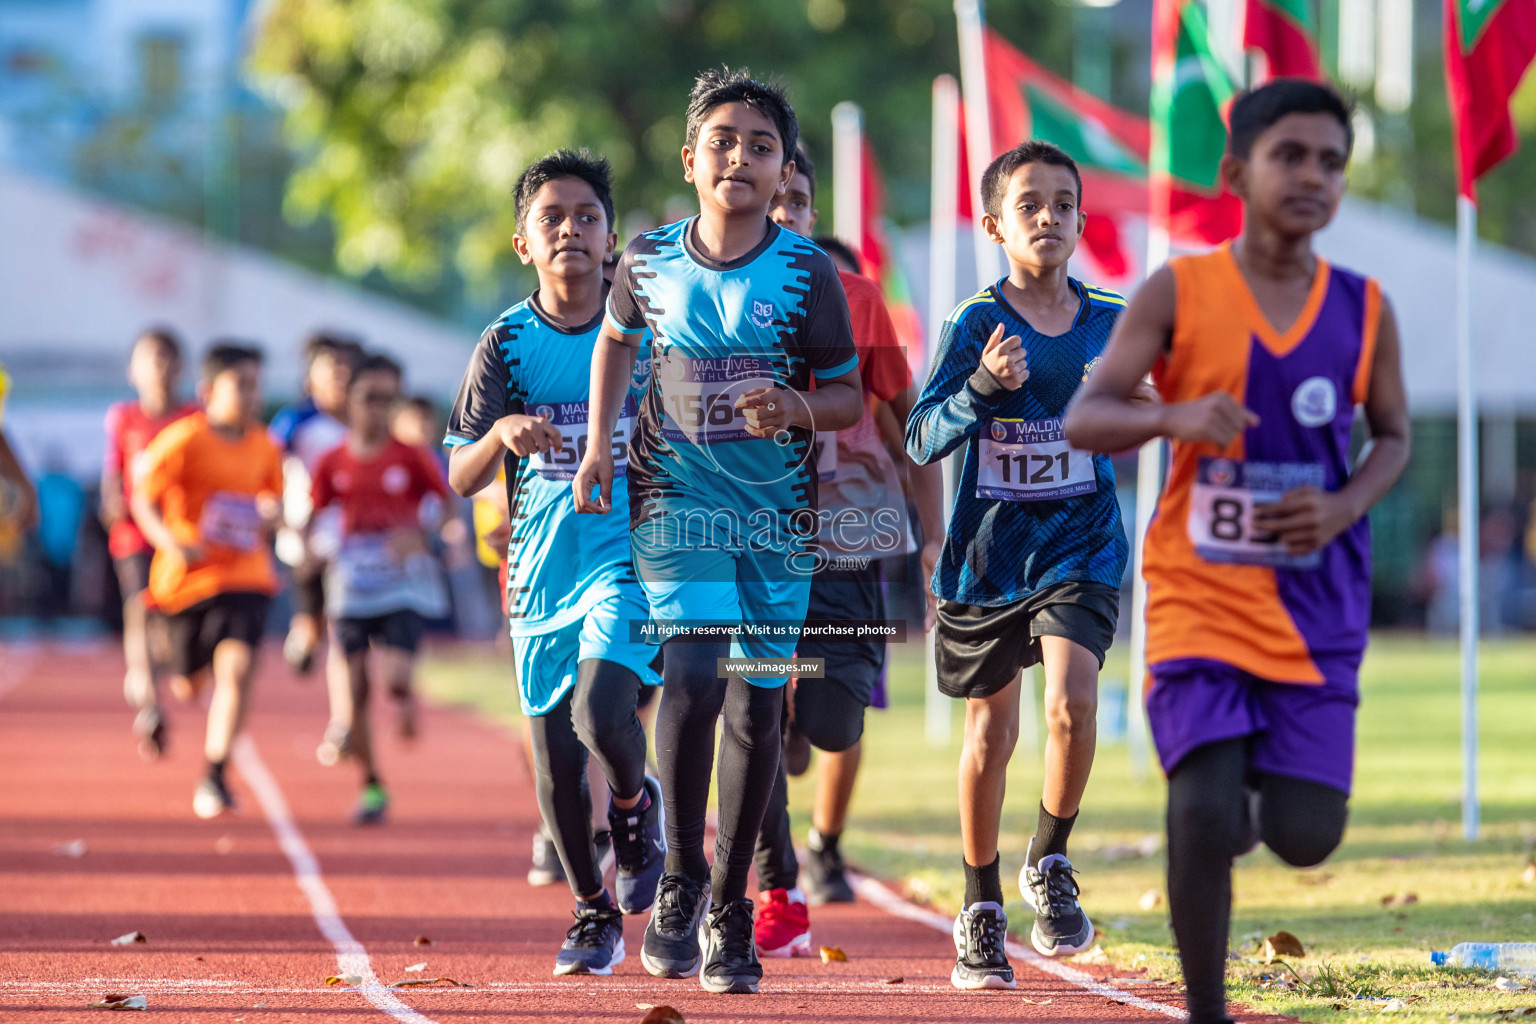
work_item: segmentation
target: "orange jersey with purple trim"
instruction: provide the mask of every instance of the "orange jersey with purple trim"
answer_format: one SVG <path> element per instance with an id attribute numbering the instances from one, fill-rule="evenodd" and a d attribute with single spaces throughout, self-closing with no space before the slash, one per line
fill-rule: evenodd
<path id="1" fill-rule="evenodd" d="M 1189 659 L 1219 661 L 1271 682 L 1321 684 L 1320 659 L 1359 657 L 1366 643 L 1370 611 L 1370 537 L 1364 516 L 1313 556 L 1291 557 L 1274 538 L 1252 528 L 1252 510 L 1303 484 L 1335 492 L 1348 481 L 1350 439 L 1356 406 L 1366 400 L 1382 301 L 1377 283 L 1320 260 L 1309 295 L 1297 322 L 1281 334 L 1266 321 L 1227 245 L 1213 252 L 1170 261 L 1176 284 L 1175 323 L 1170 347 L 1153 374 L 1164 402 L 1186 402 L 1223 389 L 1261 418 L 1226 447 L 1173 441 L 1167 483 L 1145 540 L 1144 573 L 1147 584 L 1147 661 L 1150 666 Z"/>

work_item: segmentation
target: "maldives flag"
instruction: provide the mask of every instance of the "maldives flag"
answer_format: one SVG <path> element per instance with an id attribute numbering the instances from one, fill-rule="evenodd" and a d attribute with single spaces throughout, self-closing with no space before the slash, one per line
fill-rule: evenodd
<path id="1" fill-rule="evenodd" d="M 906 276 L 900 264 L 894 257 L 889 243 L 888 222 L 885 211 L 886 199 L 883 183 L 873 151 L 866 135 L 861 141 L 860 221 L 862 236 L 856 243 L 863 274 L 879 285 L 899 340 L 905 350 L 908 364 L 917 378 L 927 373 L 925 337 Z"/>
<path id="2" fill-rule="evenodd" d="M 1220 182 L 1219 165 L 1228 145 L 1225 112 L 1235 94 L 1235 85 L 1213 52 L 1203 9 L 1193 0 L 1154 0 L 1151 172 L 1151 216 L 1153 224 L 1165 228 L 1172 239 L 1189 244 L 1213 245 L 1234 237 L 1241 229 L 1241 204 Z"/>
<path id="3" fill-rule="evenodd" d="M 1056 144 L 1076 161 L 1084 186 L 1083 208 L 1089 215 L 1082 243 L 1105 276 L 1117 280 L 1127 277 L 1133 265 L 1124 245 L 1121 224 L 1125 214 L 1144 215 L 1148 208 L 1147 171 L 1150 130 L 1147 120 L 1114 107 L 1040 67 L 990 29 L 984 42 L 990 125 L 994 155 L 1030 138 Z"/>
<path id="4" fill-rule="evenodd" d="M 1266 69 L 1259 81 L 1280 77 L 1297 77 L 1320 80 L 1324 77 L 1317 47 L 1318 25 L 1311 0 L 1246 0 L 1242 44 L 1245 49 L 1258 50 L 1265 58 Z"/>
<path id="5" fill-rule="evenodd" d="M 1515 151 L 1517 138 L 1509 110 L 1509 101 L 1536 55 L 1536 0 L 1445 0 L 1444 12 L 1446 73 L 1448 97 L 1456 132 L 1459 187 L 1461 194 L 1474 199 L 1476 179 Z"/>

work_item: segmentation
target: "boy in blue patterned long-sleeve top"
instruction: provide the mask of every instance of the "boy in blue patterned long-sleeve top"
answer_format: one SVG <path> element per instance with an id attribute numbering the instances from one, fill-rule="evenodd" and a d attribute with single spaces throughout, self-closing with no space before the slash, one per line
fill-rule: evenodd
<path id="1" fill-rule="evenodd" d="M 1117 626 L 1119 585 L 1128 558 L 1109 457 L 1070 448 L 1060 428 L 1069 401 L 1099 356 L 1126 302 L 1116 294 L 1085 286 L 1068 275 L 1067 265 L 1084 227 L 1080 176 L 1071 157 L 1050 144 L 1030 141 L 996 158 L 982 179 L 983 227 L 1008 255 L 1009 276 L 958 306 L 946 324 L 933 370 L 906 426 L 906 448 L 916 463 L 928 463 L 963 447 L 963 463 L 945 545 L 933 581 L 939 599 L 937 661 L 940 690 L 967 703 L 959 785 L 966 896 L 954 930 L 957 952 L 951 983 L 961 989 L 1014 988 L 1013 974 L 1004 952 L 1006 926 L 999 872 L 998 840 L 1006 770 L 1018 731 L 1021 669 L 1043 662 L 1048 733 L 1039 821 L 1019 883 L 1024 899 L 1036 911 L 1033 945 L 1046 955 L 1068 955 L 1089 947 L 1094 929 L 1080 907 L 1065 847 L 1094 758 L 1098 673 Z"/>

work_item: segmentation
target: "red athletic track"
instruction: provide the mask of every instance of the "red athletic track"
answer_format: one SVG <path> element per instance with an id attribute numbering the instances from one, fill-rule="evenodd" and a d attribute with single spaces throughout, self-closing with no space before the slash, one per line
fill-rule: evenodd
<path id="1" fill-rule="evenodd" d="M 110 646 L 9 646 L 0 650 L 0 1021 L 101 1021 L 86 1004 L 108 992 L 144 994 L 154 1021 L 333 1022 L 640 1021 L 639 1004 L 670 1004 L 690 1021 L 989 1022 L 999 1019 L 1169 1021 L 1168 1015 L 1115 1002 L 1016 962 L 1019 991 L 962 995 L 947 986 L 953 950 L 947 934 L 868 904 L 814 910 L 815 940 L 846 949 L 848 963 L 767 960 L 762 995 L 732 998 L 703 993 L 695 981 L 653 980 L 638 963 L 643 918 L 626 923 L 630 957 L 611 978 L 554 979 L 549 972 L 572 906 L 565 887 L 533 889 L 522 882 L 536 810 L 525 763 L 508 734 L 451 709 L 428 710 L 414 750 L 385 738 L 381 761 L 395 801 L 390 825 L 363 831 L 345 823 L 358 784 L 353 770 L 319 768 L 312 755 L 325 721 L 322 684 L 295 682 L 269 651 L 249 725 L 249 737 L 282 793 L 344 921 L 384 985 L 403 978 L 449 976 L 476 987 L 401 992 L 392 1018 L 389 991 L 373 988 L 375 998 L 323 985 L 339 963 L 249 782 L 233 772 L 240 815 L 208 823 L 193 818 L 189 801 L 199 768 L 203 715 L 176 707 L 170 756 L 153 766 L 136 759 L 120 692 L 121 662 Z M 1117 982 L 1127 996 L 1173 1001 L 1166 989 Z M 149 943 L 118 949 L 109 940 L 138 929 Z M 54 851 L 72 839 L 87 845 L 78 859 Z M 406 974 L 404 967 L 426 960 L 425 975 Z M 1109 968 L 1073 968 L 1105 978 Z M 429 948 L 412 945 L 419 934 L 434 940 Z"/>

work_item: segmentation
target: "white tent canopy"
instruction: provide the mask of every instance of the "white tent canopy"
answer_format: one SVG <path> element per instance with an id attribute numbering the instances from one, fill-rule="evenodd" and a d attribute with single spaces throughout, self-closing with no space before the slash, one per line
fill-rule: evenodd
<path id="1" fill-rule="evenodd" d="M 128 345 L 139 330 L 164 323 L 180 333 L 196 355 L 212 338 L 229 337 L 257 342 L 267 354 L 266 393 L 273 397 L 294 397 L 302 379 L 301 345 L 317 327 L 339 330 L 399 359 L 406 369 L 406 388 L 446 401 L 454 394 L 474 340 L 473 336 L 410 308 L 342 282 L 304 271 L 262 253 L 211 241 L 190 228 L 35 180 L 0 172 L 0 359 L 12 376 L 16 391 L 6 410 L 6 429 L 31 464 L 60 463 L 79 476 L 88 476 L 102 453 L 101 418 L 109 400 L 126 393 L 124 373 Z"/>
<path id="2" fill-rule="evenodd" d="M 1451 229 L 1356 198 L 1348 198 L 1334 223 L 1318 237 L 1317 249 L 1325 258 L 1378 279 L 1394 305 L 1402 336 L 1404 373 L 1411 407 L 1415 414 L 1450 414 L 1456 407 L 1456 371 L 1454 341 L 1456 237 Z M 1479 401 L 1488 411 L 1536 413 L 1536 361 L 1528 356 L 1536 340 L 1536 324 L 1527 318 L 1536 299 L 1536 260 L 1484 242 L 1477 247 L 1474 271 L 1476 306 L 1473 312 L 1473 335 L 1477 349 L 1477 388 Z M 902 233 L 905 261 L 920 306 L 926 309 L 928 230 L 923 226 Z M 967 283 L 974 279 L 967 236 L 957 248 L 961 296 L 969 294 Z M 1144 223 L 1127 224 L 1126 245 L 1132 253 L 1144 252 Z M 1093 279 L 1092 267 L 1085 260 L 1079 272 Z"/>

